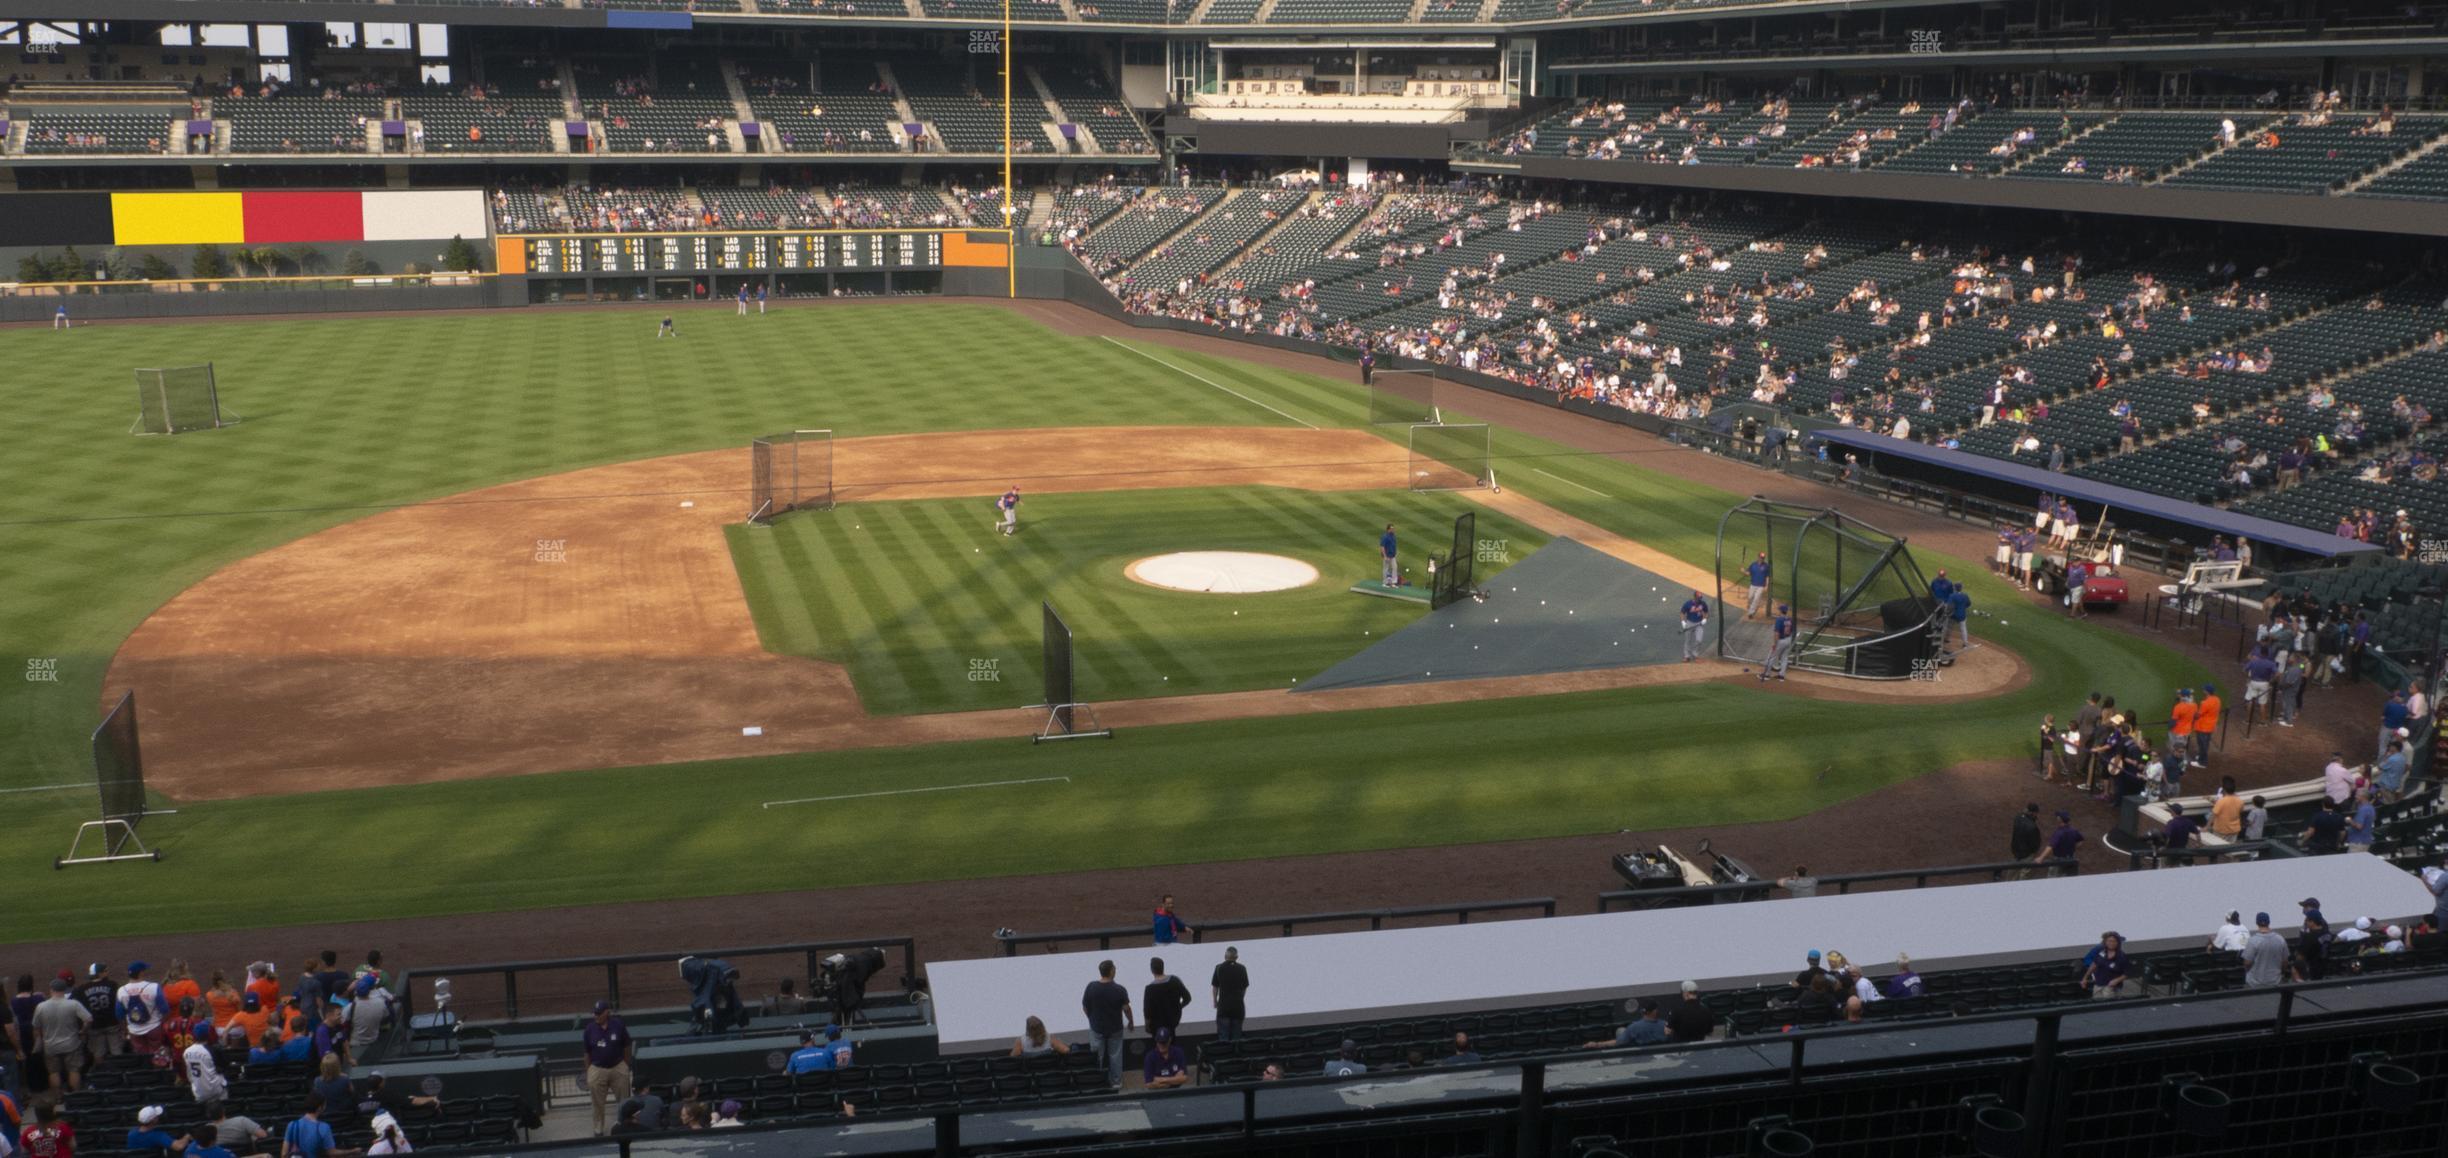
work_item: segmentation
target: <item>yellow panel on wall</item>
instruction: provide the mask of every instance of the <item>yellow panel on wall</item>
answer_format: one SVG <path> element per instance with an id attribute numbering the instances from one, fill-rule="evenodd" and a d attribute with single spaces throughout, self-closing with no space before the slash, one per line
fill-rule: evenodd
<path id="1" fill-rule="evenodd" d="M 244 244 L 245 236 L 242 194 L 234 192 L 170 192 L 162 193 L 115 193 L 111 195 L 114 236 L 117 245 L 153 245 Z"/>

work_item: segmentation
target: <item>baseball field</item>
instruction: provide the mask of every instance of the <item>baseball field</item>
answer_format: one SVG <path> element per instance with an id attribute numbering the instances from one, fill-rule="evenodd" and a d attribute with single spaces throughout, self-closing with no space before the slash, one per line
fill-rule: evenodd
<path id="1" fill-rule="evenodd" d="M 2122 633 L 2033 613 L 1973 562 L 1919 553 L 1970 582 L 1983 635 L 2020 659 L 2018 678 L 1987 696 L 1850 700 L 1759 689 L 1731 672 L 1333 698 L 1280 691 L 1423 613 L 1341 590 L 1373 570 L 1374 530 L 1389 521 L 1431 544 L 1464 509 L 1518 558 L 1559 534 L 1594 540 L 1660 574 L 1707 574 L 1717 519 L 1741 497 L 1500 427 L 1494 442 L 1503 496 L 1410 492 L 1402 444 L 1371 433 L 1357 385 L 1145 341 L 1066 335 L 992 304 L 893 301 L 785 309 L 765 318 L 693 313 L 663 342 L 647 313 L 543 311 L 0 331 L 15 421 L 0 427 L 0 632 L 9 652 L 0 696 L 1 886 L 22 897 L 61 889 L 50 863 L 95 805 L 87 737 L 109 697 L 136 687 L 159 815 L 143 825 L 165 862 L 82 867 L 74 904 L 22 906 L 1 938 L 31 940 L 408 916 L 1427 845 L 1795 816 L 1950 764 L 2016 752 L 2041 712 L 2066 709 L 2092 687 L 2169 687 L 2203 678 L 2191 661 Z M 745 529 L 747 440 L 801 427 L 835 431 L 843 505 Z M 1030 746 L 1038 600 L 1064 607 L 1079 635 L 1080 690 L 1125 723 L 1115 740 Z M 1129 561 L 1162 551 L 1263 550 L 1316 565 L 1317 586 L 1249 597 L 1155 591 L 1121 576 Z M 134 367 L 213 362 L 237 427 L 165 438 L 129 436 Z M 1015 482 L 1028 492 L 1020 536 L 992 534 L 990 499 Z"/>

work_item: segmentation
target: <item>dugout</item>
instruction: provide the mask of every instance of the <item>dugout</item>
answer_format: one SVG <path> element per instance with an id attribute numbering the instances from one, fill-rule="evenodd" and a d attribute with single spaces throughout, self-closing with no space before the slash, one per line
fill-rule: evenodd
<path id="1" fill-rule="evenodd" d="M 1774 603 L 1790 604 L 1798 622 L 1791 665 L 1809 670 L 1865 679 L 1904 679 L 1935 669 L 1945 611 L 1928 597 L 1928 584 L 1903 539 L 1829 508 L 1789 504 L 1757 497 L 1728 511 L 1719 522 L 1716 547 L 1718 654 L 1725 659 L 1765 663 L 1774 640 L 1771 619 Z M 1769 608 L 1757 621 L 1744 618 L 1749 586 L 1746 568 L 1764 551 L 1770 563 Z"/>

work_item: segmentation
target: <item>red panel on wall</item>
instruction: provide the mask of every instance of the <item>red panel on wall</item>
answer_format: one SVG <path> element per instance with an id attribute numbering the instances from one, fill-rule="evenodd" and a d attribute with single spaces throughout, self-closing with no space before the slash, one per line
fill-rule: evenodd
<path id="1" fill-rule="evenodd" d="M 361 195 L 355 191 L 327 192 L 266 191 L 243 194 L 244 232 L 248 244 L 342 242 L 363 241 L 364 235 Z"/>

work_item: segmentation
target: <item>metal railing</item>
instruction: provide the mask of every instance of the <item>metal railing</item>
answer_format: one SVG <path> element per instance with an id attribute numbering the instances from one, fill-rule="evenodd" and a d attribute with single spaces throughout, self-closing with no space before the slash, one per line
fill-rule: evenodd
<path id="1" fill-rule="evenodd" d="M 2171 865 L 2182 867 L 2203 861 L 2217 861 L 2232 858 L 2291 858 L 2305 855 L 2287 842 L 2263 840 L 2250 842 L 2234 842 L 2212 846 L 2206 845 L 2176 849 L 2161 847 L 2149 847 L 2127 850 L 2128 869 L 2134 871 Z"/>
<path id="2" fill-rule="evenodd" d="M 1475 915 L 1536 910 L 1541 917 L 1554 917 L 1557 901 L 1551 897 L 1496 901 L 1383 908 L 1281 916 L 1203 921 L 1191 927 L 1189 941 L 1202 944 L 1207 933 L 1272 928 L 1281 936 L 1293 936 L 1302 925 L 1341 924 L 1364 921 L 1371 932 L 1383 929 L 1385 921 L 1438 916 L 1454 916 L 1457 924 L 1470 924 Z M 1006 931 L 996 935 L 1006 956 L 1016 956 L 1021 945 L 1046 945 L 1051 953 L 1063 942 L 1094 940 L 1099 950 L 1111 949 L 1116 938 L 1145 937 L 1152 939 L 1153 921 L 1137 925 L 1023 934 Z"/>
<path id="3" fill-rule="evenodd" d="M 414 981 L 424 979 L 498 977 L 505 1020 L 516 1021 L 520 1015 L 518 985 L 521 976 L 538 973 L 602 969 L 604 983 L 599 999 L 621 1004 L 619 971 L 622 966 L 674 964 L 682 957 L 729 958 L 803 955 L 810 978 L 818 972 L 821 959 L 827 954 L 857 949 L 876 948 L 898 951 L 901 962 L 900 977 L 917 977 L 919 964 L 913 937 L 901 936 L 630 955 L 485 963 L 405 970 L 399 987 L 403 1011 L 398 1023 L 405 1026 L 415 1013 Z"/>
<path id="4" fill-rule="evenodd" d="M 2047 877 L 2079 875 L 2079 862 L 2071 860 L 2028 861 L 2016 860 L 1967 865 L 1818 876 L 1819 889 L 1847 895 L 1854 885 L 1909 881 L 1914 889 L 1929 887 L 1935 877 L 1972 877 L 1978 880 L 1999 881 L 2011 874 L 2026 873 Z M 1738 903 L 1765 899 L 1779 887 L 1774 880 L 1761 880 L 1669 888 L 1613 890 L 1598 894 L 1598 912 L 1679 907 L 1697 904 Z"/>
<path id="5" fill-rule="evenodd" d="M 1628 1047 L 1646 1054 L 1682 1056 L 1728 1050 L 1783 1051 L 1787 1056 L 1780 1084 L 1798 1093 L 1811 1081 L 1810 1054 L 1813 1044 L 1917 1032 L 1917 1027 L 2030 1024 L 2029 1045 L 1993 1046 L 1985 1051 L 2027 1066 L 2023 1114 L 2031 1129 L 2045 1131 L 2063 1063 L 2063 1023 L 2067 1017 L 2180 1006 L 2198 1012 L 2205 1002 L 2275 998 L 2275 1008 L 2267 1017 L 2227 1021 L 2202 1033 L 2235 1033 L 2256 1028 L 2282 1040 L 2297 1027 L 2297 996 L 2441 973 L 2438 969 L 2409 970 L 2213 993 L 2123 999 L 2106 1005 L 2085 1001 L 2041 1008 L 1969 1014 L 1936 1020 L 1882 1021 L 1803 1028 L 1771 1036 L 1745 1036 L 1666 1046 Z M 1244 1145 L 1254 1145 L 1263 1130 L 1322 1125 L 1314 1114 L 1274 1119 L 1260 1113 L 1260 1097 L 1336 1088 L 1347 1079 L 1319 1076 L 1144 1092 L 1129 1095 L 1095 1094 L 998 1105 L 901 1113 L 861 1113 L 855 1121 L 868 1130 L 890 1123 L 931 1122 L 935 1155 L 948 1158 L 963 1151 L 963 1119 L 1056 1114 L 1064 1110 L 1127 1103 L 1151 1107 L 1171 1099 L 1184 1113 L 1149 1111 L 1152 1121 L 1197 1121 L 1197 1137 L 1220 1140 L 1236 1132 Z M 1466 1075 L 1518 1075 L 1518 1091 L 1432 1102 L 1419 1109 L 1449 1119 L 1476 1113 L 1514 1114 L 1515 1154 L 1545 1154 L 1552 1095 L 1583 1101 L 1602 1092 L 1583 1076 L 1550 1091 L 1547 1067 L 1629 1052 L 1616 1049 L 1599 1055 L 1578 1051 L 1470 1065 L 1436 1066 L 1430 1080 L 1447 1085 Z M 653 1151 L 662 1135 L 643 1136 L 527 1148 L 537 1153 L 558 1149 L 631 1158 L 633 1141 Z M 2401 1013 L 2448 1008 L 2448 987 L 2435 987 L 2434 994 L 2393 1007 Z M 1237 1115 L 1185 1112 L 1190 1100 L 1238 1099 Z M 739 1134 L 820 1129 L 801 1122 L 747 1126 Z M 1382 1109 L 1355 1112 L 1351 1124 L 1360 1125 L 1363 1112 L 1382 1124 L 1391 1114 Z M 1159 1133 L 1137 1136 L 1150 1146 L 1165 1141 Z M 1626 1084 L 1640 1085 L 1645 1080 L 1627 1070 Z M 1381 1080 L 1398 1083 L 1413 1075 L 1391 1074 Z M 1857 1049 L 1839 1052 L 1845 1061 L 1859 1057 Z M 2363 1017 L 2370 1011 L 2357 1010 L 2338 1017 Z M 1984 1052 L 1975 1046 L 1957 1052 Z"/>

